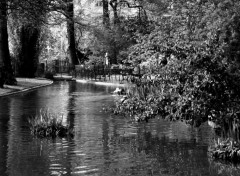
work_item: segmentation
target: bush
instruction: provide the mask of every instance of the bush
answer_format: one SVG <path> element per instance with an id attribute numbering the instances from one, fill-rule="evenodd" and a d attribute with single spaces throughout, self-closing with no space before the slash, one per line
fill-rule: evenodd
<path id="1" fill-rule="evenodd" d="M 137 36 L 136 44 L 130 47 L 128 61 L 132 63 L 143 63 L 150 60 L 156 60 L 156 64 L 151 64 L 151 68 L 139 79 L 134 79 L 135 88 L 131 91 L 135 93 L 130 95 L 122 102 L 117 102 L 117 106 L 114 112 L 134 116 L 137 121 L 147 119 L 156 115 L 160 115 L 171 120 L 182 120 L 194 126 L 198 126 L 209 119 L 221 125 L 227 119 L 240 119 L 240 74 L 239 70 L 240 66 L 239 56 L 240 50 L 240 31 L 239 33 L 240 24 L 239 15 L 240 3 L 236 1 L 227 0 L 223 2 L 204 2 L 200 5 L 198 2 L 177 4 L 172 11 L 171 18 L 161 18 L 153 31 L 149 34 Z M 189 18 L 186 18 L 190 12 L 192 23 L 189 23 Z"/>
<path id="2" fill-rule="evenodd" d="M 159 71 L 155 74 L 151 73 L 147 74 L 143 77 L 134 81 L 135 87 L 129 91 L 133 93 L 128 96 L 124 102 L 117 102 L 116 113 L 123 113 L 127 115 L 135 116 L 138 121 L 145 120 L 156 115 L 160 115 L 171 120 L 183 120 L 191 125 L 198 126 L 202 123 L 210 119 L 221 124 L 225 118 L 239 118 L 239 112 L 240 104 L 238 103 L 240 99 L 240 76 L 230 72 L 232 71 L 225 67 L 219 62 L 213 59 L 213 57 L 202 53 L 198 55 L 193 49 L 192 53 L 188 53 L 187 59 L 180 59 L 173 56 L 169 57 L 167 65 L 157 67 Z M 154 76 L 153 80 L 148 76 Z"/>
<path id="3" fill-rule="evenodd" d="M 73 137 L 73 129 L 72 129 L 68 126 L 64 126 L 62 120 L 63 117 L 60 117 L 47 111 L 48 110 L 40 110 L 39 114 L 38 114 L 33 118 L 29 118 L 29 122 L 30 128 L 32 134 L 38 137 L 52 137 L 54 138 L 58 136 L 59 137 L 69 137 L 67 136 Z"/>
<path id="4" fill-rule="evenodd" d="M 214 142 L 214 145 L 209 147 L 208 149 L 208 153 L 210 156 L 211 157 L 215 159 L 229 161 L 236 163 L 239 163 L 240 161 L 240 145 L 236 141 L 230 140 L 229 138 L 225 140 L 222 140 L 218 139 L 218 140 Z"/>

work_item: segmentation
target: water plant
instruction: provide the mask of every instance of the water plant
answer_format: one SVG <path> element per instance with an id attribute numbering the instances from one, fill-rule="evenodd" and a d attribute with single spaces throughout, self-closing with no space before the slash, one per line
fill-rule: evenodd
<path id="1" fill-rule="evenodd" d="M 208 152 L 211 157 L 215 159 L 218 159 L 232 162 L 237 163 L 239 163 L 240 161 L 240 143 L 235 141 L 236 140 L 231 140 L 230 138 L 224 139 L 226 140 L 218 138 L 217 140 L 214 140 L 214 144 L 208 148 Z"/>
<path id="2" fill-rule="evenodd" d="M 31 132 L 34 136 L 41 137 L 54 137 L 52 138 L 58 137 L 62 137 L 60 138 L 67 137 L 72 137 L 74 136 L 74 132 L 72 127 L 71 129 L 69 125 L 65 126 L 63 124 L 63 115 L 57 115 L 53 113 L 49 112 L 49 110 L 43 110 L 41 109 L 38 114 L 37 114 L 33 117 L 28 119 L 28 120 L 30 127 Z"/>

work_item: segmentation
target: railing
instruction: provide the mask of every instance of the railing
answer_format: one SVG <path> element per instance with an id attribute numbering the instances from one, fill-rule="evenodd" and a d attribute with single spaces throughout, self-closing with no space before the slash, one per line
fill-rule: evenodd
<path id="1" fill-rule="evenodd" d="M 146 69 L 140 69 L 140 67 L 134 67 L 136 68 L 131 67 L 119 68 L 119 66 L 117 65 L 109 67 L 103 66 L 98 66 L 92 65 L 88 66 L 76 65 L 75 68 L 72 67 L 68 64 L 63 64 L 59 65 L 53 64 L 48 64 L 47 66 L 43 65 L 39 66 L 38 72 L 42 74 L 49 71 L 55 74 L 66 74 L 73 77 L 74 78 L 78 79 L 95 80 L 113 82 L 120 82 L 127 81 L 127 82 L 135 80 L 137 78 L 141 78 L 144 73 L 145 73 Z"/>
<path id="2" fill-rule="evenodd" d="M 73 69 L 73 67 L 69 65 L 55 65 L 53 68 L 54 71 L 56 71 L 54 72 L 59 74 L 64 73 L 71 73 L 71 72 Z"/>
<path id="3" fill-rule="evenodd" d="M 116 82 L 129 81 L 136 77 L 141 77 L 142 73 L 139 68 L 139 70 L 138 70 L 131 68 L 113 68 L 101 66 L 93 66 L 95 65 L 87 67 L 81 66 L 76 66 L 74 75 L 75 77 L 80 79 L 95 80 L 108 81 L 113 82 L 118 81 Z"/>

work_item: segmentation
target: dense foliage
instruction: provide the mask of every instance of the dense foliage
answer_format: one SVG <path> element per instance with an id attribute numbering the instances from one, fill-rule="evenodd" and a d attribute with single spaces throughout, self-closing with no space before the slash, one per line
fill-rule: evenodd
<path id="1" fill-rule="evenodd" d="M 124 112 L 135 116 L 137 120 L 144 120 L 156 115 L 160 115 L 166 118 L 173 120 L 181 119 L 193 125 L 198 126 L 203 122 L 209 119 L 222 123 L 234 119 L 238 119 L 239 111 L 239 100 L 240 96 L 239 83 L 240 79 L 239 75 L 240 33 L 240 22 L 239 18 L 240 2 L 232 0 L 220 1 L 207 0 L 190 2 L 174 1 L 173 7 L 167 15 L 163 15 L 158 17 L 155 23 L 155 29 L 149 34 L 138 36 L 136 45 L 130 47 L 129 52 L 130 52 L 129 59 L 133 64 L 148 62 L 147 69 L 149 71 L 138 80 L 132 94 L 128 95 L 127 100 L 121 101 L 116 111 L 118 113 Z"/>
<path id="2" fill-rule="evenodd" d="M 215 143 L 214 147 L 209 147 L 209 151 L 208 154 L 214 159 L 224 160 L 229 161 L 235 163 L 239 163 L 240 161 L 240 151 L 239 142 L 237 145 L 236 141 L 232 141 L 228 139 L 226 140 L 220 141 L 220 139 L 217 140 L 219 141 L 215 141 Z"/>

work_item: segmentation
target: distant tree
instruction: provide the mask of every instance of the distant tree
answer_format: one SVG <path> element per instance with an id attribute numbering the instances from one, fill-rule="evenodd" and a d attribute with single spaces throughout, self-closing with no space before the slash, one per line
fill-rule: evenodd
<path id="1" fill-rule="evenodd" d="M 9 26 L 11 33 L 13 48 L 12 52 L 16 62 L 17 62 L 17 66 L 18 76 L 27 77 L 34 77 L 36 72 L 39 61 L 39 57 L 41 53 L 42 49 L 44 32 L 46 31 L 43 29 L 50 26 L 47 26 L 48 22 L 48 17 L 55 4 L 53 6 L 53 3 L 58 1 L 49 0 L 45 0 L 39 1 L 35 0 L 29 1 L 31 0 L 24 0 L 20 2 L 13 0 L 10 9 L 9 22 Z"/>
<path id="2" fill-rule="evenodd" d="M 105 28 L 109 28 L 110 26 L 110 22 L 109 11 L 109 7 L 108 9 L 109 4 L 108 0 L 104 0 L 102 1 L 103 3 L 103 24 Z"/>
<path id="3" fill-rule="evenodd" d="M 74 65 L 78 65 L 79 63 L 77 56 L 75 41 L 76 41 L 75 36 L 74 12 L 74 4 L 73 0 L 65 0 L 66 5 L 64 10 L 67 20 L 67 30 L 68 38 L 69 48 L 70 62 L 74 67 Z"/>
<path id="4" fill-rule="evenodd" d="M 1 26 L 2 30 L 0 32 L 0 36 L 3 36 L 3 40 L 0 40 L 1 45 L 3 45 L 2 51 L 3 55 L 0 59 L 4 61 L 5 73 L 6 71 L 5 78 L 5 83 L 10 84 L 16 83 L 16 81 L 14 77 L 11 62 L 9 50 L 8 37 L 7 26 L 11 28 L 12 26 L 10 27 L 9 23 L 14 15 L 15 13 L 15 21 L 17 25 L 14 26 L 16 33 L 14 31 L 14 34 L 20 34 L 18 33 L 25 31 L 26 34 L 26 30 L 20 30 L 21 26 L 32 23 L 36 22 L 36 21 L 41 24 L 44 19 L 45 21 L 45 16 L 42 14 L 46 14 L 47 9 L 49 6 L 53 1 L 51 0 L 49 1 L 45 0 L 41 1 L 33 0 L 32 1 L 28 0 L 16 1 L 18 0 L 4 0 L 0 2 L 1 18 Z M 30 68 L 32 68 L 28 62 L 25 65 L 29 64 Z M 29 25 L 27 28 L 29 29 Z"/>
<path id="5" fill-rule="evenodd" d="M 138 11 L 144 11 L 143 6 L 139 4 L 134 3 L 134 1 L 126 0 L 119 0 L 115 1 L 110 1 L 105 1 L 110 6 L 102 6 L 104 12 L 109 11 L 114 14 L 112 15 L 110 20 L 109 13 L 107 17 L 105 17 L 103 13 L 102 20 L 103 18 L 103 24 L 105 24 L 104 19 L 106 18 L 112 22 L 113 23 L 108 22 L 109 25 L 104 25 L 103 29 L 99 26 L 93 25 L 93 35 L 95 38 L 94 42 L 91 43 L 93 50 L 98 50 L 96 52 L 98 56 L 101 52 L 102 57 L 108 52 L 111 64 L 115 64 L 120 63 L 122 59 L 125 58 L 126 54 L 124 54 L 126 50 L 130 45 L 134 43 L 134 30 L 144 30 L 146 23 L 148 23 L 147 19 L 140 19 L 139 13 L 132 14 L 129 10 L 130 15 L 136 18 L 128 18 L 128 16 L 123 13 L 119 10 L 123 7 L 126 11 L 130 9 L 138 9 L 137 13 Z M 104 5 L 104 1 L 102 1 L 103 5 Z"/>
<path id="6" fill-rule="evenodd" d="M 20 41 L 19 41 L 21 46 L 19 46 L 18 55 L 19 65 L 18 76 L 25 77 L 35 77 L 35 75 L 39 61 L 39 57 L 41 50 L 40 46 L 41 28 L 39 27 L 28 25 L 24 25 L 20 27 L 19 32 Z"/>

